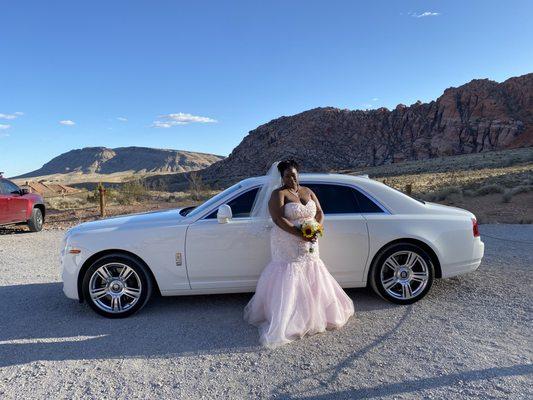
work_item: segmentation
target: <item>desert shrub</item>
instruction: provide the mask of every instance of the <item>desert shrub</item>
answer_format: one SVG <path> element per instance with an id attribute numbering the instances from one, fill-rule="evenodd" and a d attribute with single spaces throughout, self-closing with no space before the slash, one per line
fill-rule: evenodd
<path id="1" fill-rule="evenodd" d="M 506 190 L 505 189 L 502 185 L 494 184 L 489 184 L 491 185 L 486 185 L 476 190 L 476 194 L 479 196 L 491 194 L 496 193 L 502 193 Z"/>
<path id="2" fill-rule="evenodd" d="M 463 190 L 463 195 L 467 197 L 475 197 L 477 194 L 478 193 L 474 190 L 470 190 L 466 189 L 467 190 Z"/>
<path id="3" fill-rule="evenodd" d="M 455 200 L 462 199 L 463 193 L 461 188 L 456 186 L 449 186 L 434 192 L 430 193 L 425 196 L 428 201 L 442 201 L 447 199 L 451 199 Z"/>
<path id="4" fill-rule="evenodd" d="M 502 202 L 506 203 L 510 202 L 513 196 L 517 194 L 531 192 L 529 191 L 533 191 L 533 185 L 523 186 L 522 185 L 505 191 L 505 192 L 502 197 Z"/>
<path id="5" fill-rule="evenodd" d="M 80 208 L 87 206 L 88 202 L 86 198 L 78 197 L 54 197 L 46 199 L 46 205 L 48 209 L 63 210 L 71 209 Z"/>

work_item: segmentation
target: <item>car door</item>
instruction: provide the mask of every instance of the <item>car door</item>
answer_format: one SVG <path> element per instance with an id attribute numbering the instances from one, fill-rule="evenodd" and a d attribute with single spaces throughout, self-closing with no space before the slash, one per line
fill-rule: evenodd
<path id="1" fill-rule="evenodd" d="M 229 223 L 219 223 L 216 217 L 218 207 L 210 210 L 208 214 L 188 227 L 186 239 L 186 263 L 191 289 L 220 289 L 220 291 L 245 291 L 255 289 L 258 278 L 264 268 L 270 260 L 270 232 L 266 228 L 263 232 L 250 231 L 250 212 L 259 187 L 255 187 L 238 192 L 222 204 L 228 204 L 232 209 L 233 217 Z"/>
<path id="2" fill-rule="evenodd" d="M 324 213 L 324 236 L 319 238 L 320 256 L 329 271 L 341 285 L 346 287 L 355 286 L 361 286 L 361 282 L 364 281 L 364 272 L 368 257 L 369 247 L 369 236 L 365 217 L 361 211 L 357 197 L 357 189 L 351 186 L 334 183 L 302 182 L 303 186 L 309 187 L 316 194 Z"/>
<path id="3" fill-rule="evenodd" d="M 27 200 L 20 193 L 20 188 L 16 185 L 8 180 L 3 179 L 3 185 L 8 197 L 8 204 L 7 208 L 8 216 L 10 222 L 21 222 L 26 220 Z"/>
<path id="4" fill-rule="evenodd" d="M 0 179 L 0 224 L 5 224 L 10 222 L 9 217 L 8 209 L 8 205 L 10 198 L 9 194 L 7 192 L 7 188 L 4 187 L 3 180 Z"/>

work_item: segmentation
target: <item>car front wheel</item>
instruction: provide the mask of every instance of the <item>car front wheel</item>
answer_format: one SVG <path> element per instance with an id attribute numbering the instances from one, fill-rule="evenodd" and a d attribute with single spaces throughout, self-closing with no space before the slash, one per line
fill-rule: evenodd
<path id="1" fill-rule="evenodd" d="M 408 243 L 398 243 L 387 248 L 377 257 L 371 270 L 370 283 L 375 292 L 388 301 L 398 304 L 411 304 L 423 298 L 431 288 L 434 278 L 434 266 L 430 257 L 425 250 L 418 246 Z"/>
<path id="2" fill-rule="evenodd" d="M 34 209 L 33 207 L 32 213 L 29 220 L 28 221 L 28 226 L 30 230 L 30 231 L 35 232 L 41 231 L 44 223 L 44 220 L 42 212 L 39 208 L 35 207 Z"/>
<path id="3" fill-rule="evenodd" d="M 110 255 L 102 258 L 93 263 L 86 272 L 82 284 L 83 296 L 91 308 L 99 314 L 109 318 L 121 318 L 129 316 L 142 308 L 150 298 L 152 290 L 152 284 L 150 276 L 145 266 L 134 258 L 124 255 Z"/>

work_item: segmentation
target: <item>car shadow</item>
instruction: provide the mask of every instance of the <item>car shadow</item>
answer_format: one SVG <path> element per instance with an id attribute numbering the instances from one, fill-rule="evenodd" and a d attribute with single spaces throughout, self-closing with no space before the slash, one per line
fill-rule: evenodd
<path id="1" fill-rule="evenodd" d="M 243 309 L 251 297 L 252 293 L 169 297 L 155 296 L 140 313 L 124 319 L 107 319 L 96 314 L 85 304 L 66 298 L 62 291 L 62 282 L 50 283 L 4 286 L 0 287 L 0 319 L 2 323 L 0 330 L 0 367 L 15 365 L 37 361 L 58 361 L 62 360 L 176 356 L 203 353 L 249 352 L 260 350 L 256 328 L 243 321 Z M 377 298 L 366 289 L 349 289 L 348 294 L 355 300 L 360 313 L 393 306 Z"/>

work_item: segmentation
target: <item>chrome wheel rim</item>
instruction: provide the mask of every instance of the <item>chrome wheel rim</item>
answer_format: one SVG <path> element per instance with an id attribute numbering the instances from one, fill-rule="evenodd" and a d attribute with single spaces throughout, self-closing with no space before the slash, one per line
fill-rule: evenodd
<path id="1" fill-rule="evenodd" d="M 398 251 L 387 258 L 381 267 L 380 275 L 381 283 L 385 291 L 391 296 L 397 299 L 406 300 L 417 297 L 423 291 L 427 285 L 429 280 L 429 269 L 425 260 L 418 254 L 412 251 Z"/>
<path id="2" fill-rule="evenodd" d="M 89 292 L 92 300 L 97 307 L 104 311 L 112 313 L 121 313 L 126 311 L 135 305 L 140 297 L 142 289 L 141 281 L 138 274 L 130 267 L 121 263 L 109 263 L 98 268 L 92 275 L 89 282 Z"/>
<path id="3" fill-rule="evenodd" d="M 37 227 L 38 227 L 42 226 L 43 222 L 43 219 L 41 211 L 40 213 L 39 211 L 36 215 L 36 223 Z"/>

